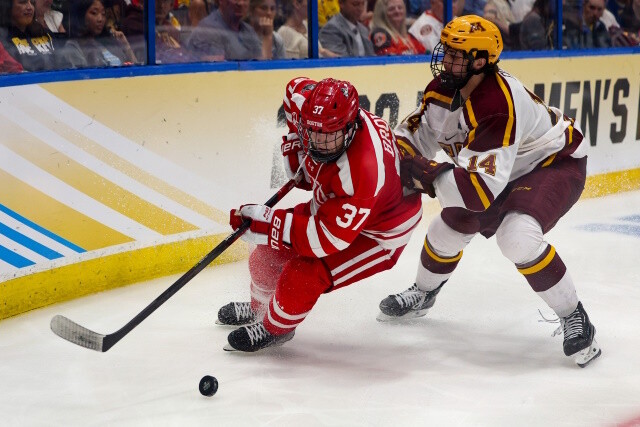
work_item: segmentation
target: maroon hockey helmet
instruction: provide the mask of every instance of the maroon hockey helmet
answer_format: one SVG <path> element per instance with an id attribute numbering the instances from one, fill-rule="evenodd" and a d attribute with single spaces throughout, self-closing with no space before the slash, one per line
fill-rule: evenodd
<path id="1" fill-rule="evenodd" d="M 358 126 L 359 100 L 355 87 L 348 82 L 329 78 L 319 82 L 308 96 L 301 109 L 301 119 L 298 125 L 298 132 L 305 151 L 316 161 L 325 163 L 333 161 L 340 157 L 352 142 Z"/>

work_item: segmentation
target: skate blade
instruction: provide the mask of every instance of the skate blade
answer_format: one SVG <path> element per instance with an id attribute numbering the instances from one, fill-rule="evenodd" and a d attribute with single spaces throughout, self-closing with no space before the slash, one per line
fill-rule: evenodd
<path id="1" fill-rule="evenodd" d="M 231 352 L 237 352 L 240 351 L 234 348 L 229 344 L 226 344 L 223 348 L 224 351 Z"/>
<path id="2" fill-rule="evenodd" d="M 576 364 L 582 368 L 586 367 L 590 363 L 601 355 L 601 350 L 598 344 L 595 339 L 594 339 L 589 347 L 582 350 L 572 355 Z"/>
<path id="3" fill-rule="evenodd" d="M 425 310 L 414 311 L 410 311 L 402 316 L 390 316 L 380 311 L 376 319 L 377 321 L 382 322 L 393 322 L 413 319 L 421 317 L 424 317 L 427 313 L 429 309 L 423 309 Z"/>
<path id="4" fill-rule="evenodd" d="M 295 331 L 284 335 L 280 337 L 271 344 L 266 347 L 257 350 L 252 352 L 256 352 L 275 347 L 279 347 L 292 339 L 295 335 Z M 231 352 L 252 353 L 251 351 L 245 351 L 239 350 L 233 347 L 228 343 L 223 347 L 224 352 L 225 351 Z"/>
<path id="5" fill-rule="evenodd" d="M 235 324 L 225 323 L 221 321 L 218 319 L 216 319 L 214 323 L 217 325 L 222 326 L 227 326 L 236 328 L 252 324 L 256 320 L 243 323 L 239 323 Z"/>

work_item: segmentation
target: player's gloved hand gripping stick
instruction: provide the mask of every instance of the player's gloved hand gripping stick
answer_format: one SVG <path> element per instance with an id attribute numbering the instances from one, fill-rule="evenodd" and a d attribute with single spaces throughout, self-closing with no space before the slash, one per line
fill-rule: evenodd
<path id="1" fill-rule="evenodd" d="M 52 318 L 50 326 L 53 332 L 64 339 L 80 346 L 101 352 L 107 351 L 156 310 L 228 248 L 251 226 L 251 220 L 246 220 L 210 252 L 153 301 L 144 309 L 118 331 L 107 335 L 94 332 L 79 325 L 64 316 L 57 315 Z M 304 176 L 301 167 L 294 177 L 290 180 L 264 204 L 267 206 L 272 207 L 282 199 Z"/>

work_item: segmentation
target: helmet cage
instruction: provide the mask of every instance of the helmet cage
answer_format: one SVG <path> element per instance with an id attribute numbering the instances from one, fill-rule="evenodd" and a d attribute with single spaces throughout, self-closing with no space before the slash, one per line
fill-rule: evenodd
<path id="1" fill-rule="evenodd" d="M 328 163 L 336 160 L 343 154 L 350 145 L 354 138 L 358 126 L 356 120 L 346 124 L 345 128 L 332 132 L 323 132 L 318 128 L 303 125 L 302 120 L 298 124 L 298 134 L 302 143 L 303 149 L 314 161 L 321 163 Z"/>
<path id="2" fill-rule="evenodd" d="M 486 69 L 487 65 L 479 70 L 474 70 L 473 65 L 478 53 L 474 48 L 471 52 L 456 49 L 440 42 L 435 47 L 432 54 L 430 66 L 433 76 L 436 77 L 440 76 L 443 87 L 453 90 L 459 90 L 465 86 L 473 75 L 482 73 Z M 463 60 L 466 60 L 466 71 L 464 75 L 457 75 L 445 69 L 445 55 L 448 49 L 452 49 L 457 52 L 461 52 L 463 56 Z M 449 70 L 453 64 L 449 63 Z"/>

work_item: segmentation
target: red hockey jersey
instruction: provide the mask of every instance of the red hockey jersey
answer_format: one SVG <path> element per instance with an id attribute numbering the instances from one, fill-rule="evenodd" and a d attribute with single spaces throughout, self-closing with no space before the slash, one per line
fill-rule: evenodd
<path id="1" fill-rule="evenodd" d="M 343 250 L 361 234 L 374 239 L 385 249 L 392 249 L 407 245 L 411 232 L 418 224 L 422 215 L 421 197 L 417 194 L 404 197 L 399 175 L 399 156 L 393 134 L 384 120 L 360 109 L 359 116 L 362 124 L 350 146 L 337 161 L 329 163 L 317 163 L 309 157 L 305 158 L 304 168 L 312 183 L 313 198 L 308 202 L 295 207 L 290 229 L 290 242 L 295 251 L 302 256 L 322 257 Z"/>

